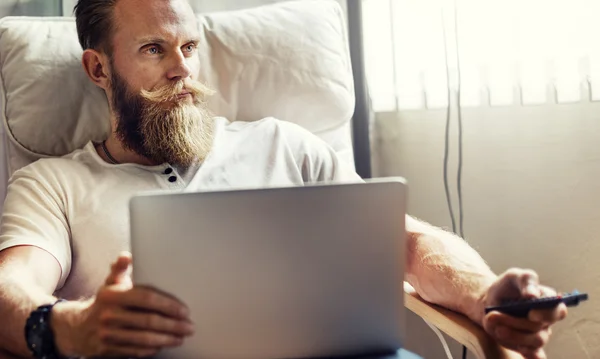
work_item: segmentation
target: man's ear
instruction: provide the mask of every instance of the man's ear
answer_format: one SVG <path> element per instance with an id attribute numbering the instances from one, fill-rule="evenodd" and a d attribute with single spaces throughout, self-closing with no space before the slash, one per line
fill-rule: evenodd
<path id="1" fill-rule="evenodd" d="M 87 75 L 91 80 L 95 84 L 106 91 L 109 87 L 109 73 L 107 57 L 95 50 L 91 49 L 86 49 L 82 56 L 82 64 L 85 71 Z"/>

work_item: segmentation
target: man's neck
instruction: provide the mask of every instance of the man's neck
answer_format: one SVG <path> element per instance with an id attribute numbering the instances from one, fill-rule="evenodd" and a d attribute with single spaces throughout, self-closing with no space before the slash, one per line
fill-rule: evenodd
<path id="1" fill-rule="evenodd" d="M 109 152 L 110 156 L 120 164 L 132 163 L 149 166 L 157 165 L 160 163 L 155 163 L 145 157 L 138 154 L 131 150 L 126 148 L 116 136 L 113 132 L 105 142 L 106 150 Z M 113 163 L 110 159 L 104 152 L 101 145 L 96 146 L 96 150 L 100 157 L 105 161 L 109 163 Z"/>

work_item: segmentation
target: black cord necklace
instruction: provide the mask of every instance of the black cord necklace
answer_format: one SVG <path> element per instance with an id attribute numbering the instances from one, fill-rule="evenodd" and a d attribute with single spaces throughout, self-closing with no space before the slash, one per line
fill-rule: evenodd
<path id="1" fill-rule="evenodd" d="M 106 141 L 103 141 L 101 144 L 102 149 L 104 153 L 108 159 L 112 164 L 119 164 L 119 162 L 111 155 L 106 146 Z"/>

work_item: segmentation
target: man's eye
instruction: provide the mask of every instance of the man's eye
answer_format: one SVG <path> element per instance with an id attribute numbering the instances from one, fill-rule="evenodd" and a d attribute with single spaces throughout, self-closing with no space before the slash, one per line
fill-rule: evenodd
<path id="1" fill-rule="evenodd" d="M 147 48 L 145 50 L 147 53 L 152 55 L 159 54 L 160 52 L 159 48 L 156 46 L 151 46 Z"/>
<path id="2" fill-rule="evenodd" d="M 186 51 L 188 52 L 192 52 L 196 49 L 196 45 L 194 44 L 188 44 L 185 48 Z"/>

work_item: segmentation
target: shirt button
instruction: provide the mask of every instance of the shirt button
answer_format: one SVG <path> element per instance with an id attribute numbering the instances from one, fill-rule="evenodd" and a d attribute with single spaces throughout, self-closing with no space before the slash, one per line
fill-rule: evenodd
<path id="1" fill-rule="evenodd" d="M 170 182 L 172 183 L 177 181 L 177 177 L 176 176 L 172 176 L 168 178 L 169 182 Z"/>
<path id="2" fill-rule="evenodd" d="M 163 173 L 167 175 L 172 173 L 173 171 L 173 169 L 171 168 L 167 168 L 163 171 L 165 172 Z"/>

